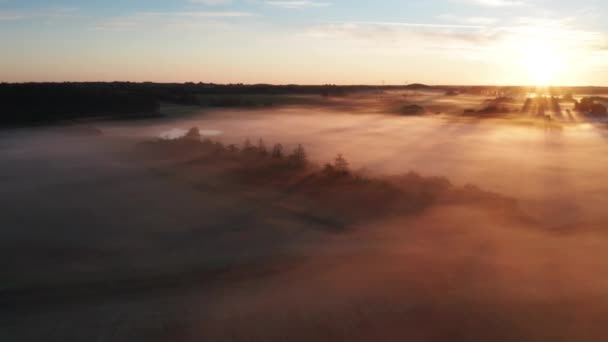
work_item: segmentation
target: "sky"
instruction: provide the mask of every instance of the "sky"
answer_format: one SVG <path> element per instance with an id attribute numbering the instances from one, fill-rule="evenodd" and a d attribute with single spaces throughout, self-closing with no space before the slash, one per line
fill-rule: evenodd
<path id="1" fill-rule="evenodd" d="M 69 0 L 0 0 L 0 82 L 56 81 L 131 81 L 301 84 L 402 84 L 418 82 L 432 84 L 543 85 L 608 85 L 608 22 L 601 14 L 608 14 L 608 2 L 601 0 L 560 1 L 540 0 L 375 0 L 128 0 L 83 1 Z"/>

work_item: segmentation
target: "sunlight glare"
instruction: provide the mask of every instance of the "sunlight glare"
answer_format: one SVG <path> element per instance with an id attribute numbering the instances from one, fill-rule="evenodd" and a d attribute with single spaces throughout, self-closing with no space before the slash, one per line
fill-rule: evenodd
<path id="1" fill-rule="evenodd" d="M 520 64 L 526 73 L 529 83 L 538 86 L 546 86 L 558 83 L 560 82 L 560 75 L 563 75 L 564 71 L 567 66 L 566 59 L 566 52 L 555 44 L 545 41 L 530 41 L 520 47 Z"/>

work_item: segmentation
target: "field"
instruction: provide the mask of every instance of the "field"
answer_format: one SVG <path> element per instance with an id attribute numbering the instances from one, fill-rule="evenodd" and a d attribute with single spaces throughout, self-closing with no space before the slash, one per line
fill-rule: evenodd
<path id="1" fill-rule="evenodd" d="M 12 128 L 0 131 L 0 252 L 0 341 L 563 341 L 598 341 L 608 334 L 604 320 L 608 312 L 608 213 L 605 209 L 608 187 L 604 164 L 608 164 L 607 121 L 576 112 L 570 102 L 561 103 L 562 111 L 522 111 L 527 95 L 501 96 L 479 92 L 448 95 L 444 89 L 360 91 L 343 96 L 295 95 L 202 96 L 204 105 L 161 104 L 161 116 L 134 120 L 89 120 L 49 126 Z M 306 163 L 296 163 L 288 155 L 300 144 L 306 149 Z M 179 137 L 195 126 L 202 136 L 193 140 Z M 273 145 L 282 144 L 285 156 L 272 160 Z M 341 153 L 349 164 L 343 171 L 335 159 Z M 587 94 L 573 94 L 578 100 Z"/>

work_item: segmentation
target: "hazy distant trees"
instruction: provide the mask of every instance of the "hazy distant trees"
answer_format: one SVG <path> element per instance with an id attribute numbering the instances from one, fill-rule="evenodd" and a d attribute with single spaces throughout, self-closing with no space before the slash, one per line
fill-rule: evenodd
<path id="1" fill-rule="evenodd" d="M 259 138 L 258 143 L 257 150 L 260 155 L 264 157 L 268 155 L 268 151 L 265 144 L 263 139 Z"/>
<path id="2" fill-rule="evenodd" d="M 344 96 L 351 92 L 378 89 L 374 86 L 338 86 L 334 85 L 314 86 L 285 85 L 279 86 L 264 84 L 245 85 L 241 84 L 229 84 L 225 85 L 204 83 L 167 84 L 119 82 L 105 83 L 30 83 L 16 84 L 0 83 L 0 103 L 2 103 L 2 114 L 0 118 L 0 125 L 24 125 L 45 123 L 98 116 L 110 116 L 118 118 L 129 118 L 159 115 L 160 103 L 171 103 L 183 105 L 237 107 L 253 107 L 270 105 L 274 95 L 306 94 L 310 95 L 323 94 L 330 96 Z"/>
<path id="3" fill-rule="evenodd" d="M 584 97 L 580 101 L 575 101 L 575 110 L 584 113 L 596 116 L 604 116 L 608 115 L 607 107 L 600 103 L 596 102 L 596 99 L 591 97 Z"/>
<path id="4" fill-rule="evenodd" d="M 403 105 L 400 109 L 400 114 L 407 115 L 417 115 L 424 114 L 425 112 L 425 108 L 415 104 L 405 104 L 407 105 Z"/>
<path id="5" fill-rule="evenodd" d="M 201 140 L 201 135 L 199 130 L 197 127 L 193 127 L 188 131 L 184 137 L 184 139 L 188 140 L 199 141 Z"/>
<path id="6" fill-rule="evenodd" d="M 553 96 L 552 95 L 550 103 L 551 109 L 556 115 L 562 115 L 562 111 L 559 99 L 557 97 Z"/>
<path id="7" fill-rule="evenodd" d="M 279 144 L 274 145 L 271 152 L 269 153 L 266 147 L 266 145 L 263 139 L 259 139 L 257 146 L 254 146 L 249 139 L 245 139 L 241 153 L 252 156 L 258 156 L 261 158 L 271 157 L 271 159 L 283 160 L 290 166 L 296 168 L 303 168 L 309 165 L 308 156 L 306 151 L 302 145 L 298 144 L 289 155 L 285 156 L 283 145 Z"/>
<path id="8" fill-rule="evenodd" d="M 298 216 L 304 213 L 303 219 L 336 232 L 353 223 L 384 217 L 388 214 L 416 214 L 429 207 L 437 204 L 480 203 L 502 209 L 517 208 L 516 202 L 483 191 L 475 187 L 455 188 L 447 179 L 434 177 L 426 178 L 414 173 L 388 177 L 371 177 L 359 172 L 349 171 L 349 164 L 341 153 L 322 169 L 308 162 L 308 157 L 303 146 L 299 145 L 286 157 L 271 158 L 260 153 L 243 154 L 234 144 L 225 149 L 218 149 L 222 144 L 211 140 L 195 141 L 183 137 L 173 140 L 158 139 L 139 144 L 139 151 L 149 157 L 172 158 L 190 157 L 190 163 L 165 163 L 169 167 L 174 167 L 171 172 L 186 172 L 189 178 L 193 173 L 189 167 L 195 167 L 196 173 L 204 172 L 206 168 L 222 179 L 217 184 L 218 189 L 228 184 L 231 194 L 240 184 L 245 191 L 271 191 L 267 194 L 295 194 L 296 196 L 280 196 L 280 201 L 303 200 L 305 202 L 290 202 L 306 205 L 290 207 Z M 244 144 L 243 148 L 258 152 L 265 146 L 258 141 L 257 145 Z M 273 150 L 283 152 L 282 146 L 278 143 Z M 300 168 L 294 167 L 294 160 L 299 161 Z M 260 199 L 267 198 L 265 193 Z"/>
<path id="9" fill-rule="evenodd" d="M 232 144 L 231 144 L 227 146 L 227 151 L 233 153 L 235 153 L 239 151 L 238 147 L 236 145 Z"/>
<path id="10" fill-rule="evenodd" d="M 303 145 L 298 145 L 294 150 L 289 156 L 289 159 L 294 166 L 297 167 L 301 167 L 305 166 L 308 162 L 307 156 L 306 152 L 302 146 Z"/>
<path id="11" fill-rule="evenodd" d="M 159 100 L 152 94 L 136 90 L 127 84 L 119 85 L 108 83 L 88 83 L 84 84 L 74 83 L 27 83 L 23 84 L 0 84 L 0 99 L 3 114 L 0 118 L 0 125 L 37 124 L 95 116 L 131 117 L 157 115 L 159 108 Z"/>
<path id="12" fill-rule="evenodd" d="M 244 142 L 241 151 L 243 153 L 250 153 L 255 151 L 255 149 L 250 140 L 250 139 L 247 138 Z"/>
<path id="13" fill-rule="evenodd" d="M 272 158 L 279 159 L 284 158 L 283 147 L 281 144 L 275 144 L 273 147 L 271 155 Z"/>
<path id="14" fill-rule="evenodd" d="M 324 168 L 324 173 L 328 175 L 335 175 L 343 176 L 350 175 L 349 164 L 342 154 L 338 154 L 335 158 L 333 164 L 327 163 Z"/>
<path id="15" fill-rule="evenodd" d="M 530 109 L 532 105 L 532 99 L 530 98 L 526 98 L 526 99 L 523 106 L 521 111 L 525 113 L 527 113 Z"/>
<path id="16" fill-rule="evenodd" d="M 349 171 L 349 165 L 345 158 L 344 158 L 342 154 L 338 154 L 334 162 L 334 167 L 337 172 L 344 173 L 348 173 Z"/>

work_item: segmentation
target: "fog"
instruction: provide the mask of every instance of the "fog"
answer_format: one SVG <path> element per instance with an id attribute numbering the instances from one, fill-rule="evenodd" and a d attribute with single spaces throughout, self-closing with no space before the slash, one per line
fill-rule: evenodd
<path id="1" fill-rule="evenodd" d="M 368 341 L 372 340 L 469 341 L 493 340 L 514 341 L 597 341 L 608 334 L 605 325 L 607 285 L 606 256 L 608 214 L 603 208 L 608 189 L 603 166 L 608 163 L 607 132 L 602 123 L 576 122 L 550 123 L 509 117 L 484 119 L 448 115 L 400 116 L 371 111 L 313 107 L 292 107 L 257 110 L 190 110 L 168 119 L 92 122 L 103 134 L 58 127 L 0 131 L 1 254 L 8 279 L 0 289 L 0 338 L 8 340 L 217 341 Z M 445 176 L 456 186 L 473 185 L 515 199 L 521 213 L 475 202 L 433 205 L 418 214 L 398 215 L 367 221 L 356 221 L 342 233 L 321 230 L 318 223 L 262 203 L 274 195 L 274 189 L 230 186 L 219 181 L 210 166 L 171 161 L 140 161 L 132 146 L 146 139 L 178 137 L 191 127 L 199 127 L 202 135 L 227 144 L 240 144 L 246 139 L 291 147 L 302 143 L 312 161 L 324 164 L 342 152 L 355 170 L 376 177 L 415 171 L 425 176 Z M 298 198 L 282 205 L 308 203 Z"/>
<path id="2" fill-rule="evenodd" d="M 255 142 L 259 137 L 270 143 L 279 142 L 289 146 L 301 143 L 307 148 L 313 160 L 321 162 L 331 161 L 337 153 L 343 153 L 354 167 L 381 174 L 397 174 L 412 170 L 428 175 L 445 176 L 457 184 L 469 183 L 516 198 L 524 202 L 524 206 L 548 221 L 557 218 L 555 223 L 564 225 L 591 221 L 595 218 L 606 218 L 601 203 L 608 190 L 608 181 L 604 175 L 603 158 L 608 158 L 608 148 L 605 144 L 608 132 L 604 124 L 587 122 L 567 123 L 549 126 L 543 123 L 509 119 L 492 119 L 460 118 L 446 115 L 417 117 L 404 117 L 372 113 L 347 114 L 323 108 L 304 108 L 252 111 L 207 111 L 169 123 L 151 124 L 144 128 L 119 126 L 104 127 L 105 132 L 122 136 L 154 136 L 173 129 L 185 130 L 191 127 L 197 127 L 214 135 L 216 139 L 228 143 L 240 144 L 247 138 Z"/>

